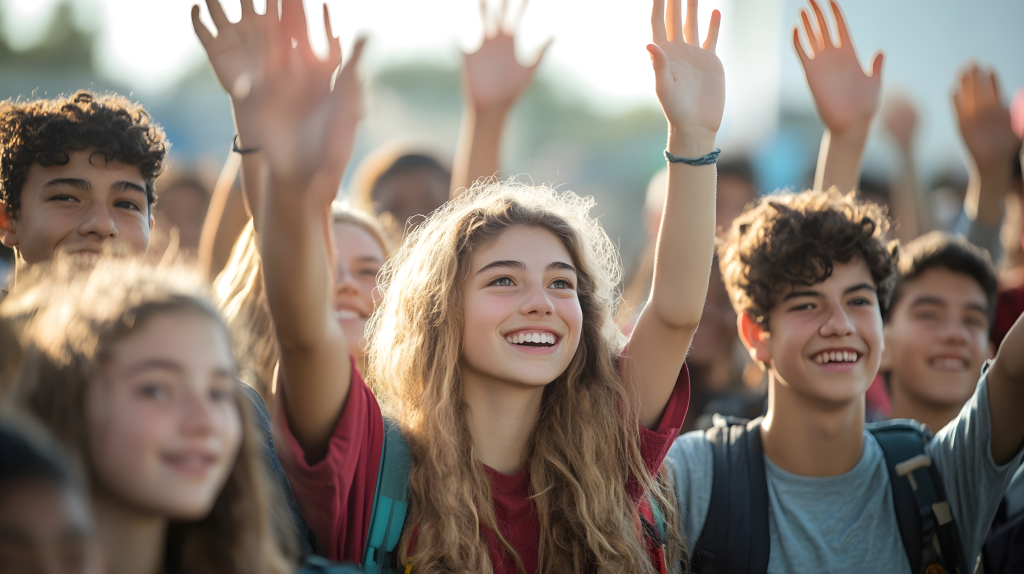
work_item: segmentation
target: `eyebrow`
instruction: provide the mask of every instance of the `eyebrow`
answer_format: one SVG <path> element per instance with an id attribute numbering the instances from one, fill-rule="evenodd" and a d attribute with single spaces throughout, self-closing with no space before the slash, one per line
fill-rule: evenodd
<path id="1" fill-rule="evenodd" d="M 561 269 L 569 271 L 576 273 L 576 269 L 571 265 L 567 263 L 559 261 L 557 261 L 549 264 L 546 268 L 548 270 L 557 269 Z"/>
<path id="2" fill-rule="evenodd" d="M 843 295 L 862 290 L 868 290 L 872 292 L 877 292 L 876 288 L 870 284 L 866 283 L 862 283 L 850 287 L 844 290 Z M 811 290 L 807 291 L 793 292 L 784 297 L 783 301 L 789 300 L 795 298 L 807 296 L 817 297 L 822 295 L 819 292 Z"/>
<path id="3" fill-rule="evenodd" d="M 92 185 L 90 181 L 80 178 L 56 178 L 47 182 L 43 187 L 45 188 L 66 186 L 84 191 L 88 191 L 92 189 Z M 114 191 L 131 191 L 146 194 L 145 188 L 135 183 L 124 180 L 119 180 L 110 187 Z"/>
<path id="4" fill-rule="evenodd" d="M 944 307 L 948 306 L 945 300 L 938 297 L 926 295 L 921 295 L 914 300 L 909 307 L 914 307 L 920 305 L 935 305 Z M 987 304 L 982 304 L 974 302 L 970 302 L 965 305 L 966 308 L 978 311 L 984 314 L 988 314 L 988 308 Z"/>
<path id="5" fill-rule="evenodd" d="M 514 260 L 499 260 L 490 263 L 482 267 L 475 275 L 478 275 L 488 270 L 496 268 L 512 268 L 521 270 L 525 270 L 526 266 L 523 262 Z"/>

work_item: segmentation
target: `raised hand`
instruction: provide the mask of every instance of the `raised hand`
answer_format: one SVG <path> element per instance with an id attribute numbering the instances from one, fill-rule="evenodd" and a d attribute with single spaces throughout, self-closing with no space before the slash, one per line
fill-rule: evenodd
<path id="1" fill-rule="evenodd" d="M 540 49 L 533 63 L 525 66 L 519 63 L 515 55 L 514 36 L 519 17 L 513 18 L 509 16 L 509 0 L 502 0 L 500 12 L 489 15 L 487 0 L 481 0 L 480 4 L 484 29 L 484 37 L 478 51 L 464 54 L 464 85 L 470 104 L 478 110 L 510 108 L 532 82 L 536 68 L 550 45 L 551 39 Z M 523 0 L 519 13 L 520 18 L 526 6 L 527 1 Z"/>
<path id="2" fill-rule="evenodd" d="M 665 0 L 654 0 L 652 18 L 653 42 L 647 46 L 655 69 L 657 95 L 673 133 L 684 134 L 691 140 L 701 140 L 694 149 L 702 154 L 712 151 L 715 136 L 721 125 L 725 101 L 725 81 L 723 65 L 715 53 L 721 18 L 719 10 L 713 11 L 707 36 L 703 44 L 699 44 L 697 24 L 697 0 L 687 0 L 686 18 L 684 23 L 681 12 L 681 0 L 669 0 L 667 11 Z"/>
<path id="3" fill-rule="evenodd" d="M 904 151 L 911 149 L 913 138 L 917 123 L 917 115 L 912 103 L 905 97 L 897 95 L 888 98 L 883 107 L 882 118 L 886 129 Z"/>
<path id="4" fill-rule="evenodd" d="M 264 68 L 263 58 L 266 51 L 267 36 L 271 31 L 268 24 L 271 19 L 276 20 L 276 15 L 258 14 L 255 10 L 252 0 L 241 0 L 242 14 L 241 19 L 236 23 L 230 23 L 219 0 L 207 0 L 207 5 L 217 32 L 216 37 L 199 19 L 200 9 L 199 5 L 193 5 L 191 14 L 194 29 L 207 54 L 217 79 L 234 100 L 244 101 L 249 95 L 254 83 L 262 83 L 264 79 L 260 77 Z"/>
<path id="5" fill-rule="evenodd" d="M 861 67 L 839 6 L 835 1 L 829 0 L 835 18 L 838 35 L 838 45 L 834 42 L 827 27 L 824 15 L 816 0 L 809 0 L 815 16 L 816 26 L 811 23 L 807 9 L 801 9 L 800 14 L 810 52 L 805 51 L 800 41 L 799 28 L 793 27 L 793 42 L 805 72 L 809 86 L 821 119 L 834 135 L 852 128 L 866 129 L 878 108 L 881 83 L 881 75 L 884 56 L 879 51 L 873 59 L 871 74 L 866 76 Z"/>
<path id="6" fill-rule="evenodd" d="M 1021 150 L 1021 142 L 1012 130 L 1010 112 L 1000 101 L 998 82 L 995 71 L 983 71 L 975 64 L 971 64 L 967 70 L 961 75 L 959 84 L 953 95 L 954 106 L 957 114 L 960 130 L 967 148 L 980 170 L 990 166 L 1005 166 L 1008 170 L 1014 157 Z"/>

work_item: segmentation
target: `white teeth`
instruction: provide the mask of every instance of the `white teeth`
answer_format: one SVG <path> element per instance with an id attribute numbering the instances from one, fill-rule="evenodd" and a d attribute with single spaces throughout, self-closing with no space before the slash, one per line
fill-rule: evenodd
<path id="1" fill-rule="evenodd" d="M 549 333 L 540 333 L 536 332 L 530 333 L 521 333 L 505 336 L 506 341 L 512 344 L 518 344 L 529 343 L 554 345 L 556 342 L 556 335 Z"/>
<path id="2" fill-rule="evenodd" d="M 347 309 L 341 309 L 336 312 L 338 320 L 354 320 L 359 318 L 359 314 L 354 311 Z"/>
<path id="3" fill-rule="evenodd" d="M 840 351 L 836 352 L 822 352 L 812 358 L 817 364 L 825 364 L 831 362 L 856 362 L 860 355 L 856 352 L 844 351 Z"/>

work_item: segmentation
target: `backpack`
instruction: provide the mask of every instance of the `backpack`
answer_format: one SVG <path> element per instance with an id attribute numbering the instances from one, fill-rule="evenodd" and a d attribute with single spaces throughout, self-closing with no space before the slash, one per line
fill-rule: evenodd
<path id="1" fill-rule="evenodd" d="M 363 574 L 393 574 L 398 572 L 396 547 L 400 539 L 408 510 L 409 495 L 408 482 L 410 467 L 410 456 L 408 446 L 396 424 L 385 417 L 384 422 L 385 434 L 366 544 L 363 555 L 362 570 Z M 660 549 L 663 574 L 667 574 L 664 562 L 664 545 L 666 538 L 666 527 L 664 515 L 653 492 L 648 503 L 642 510 L 639 517 L 642 529 L 649 545 Z M 404 566 L 404 574 L 412 572 L 412 562 Z"/>
<path id="2" fill-rule="evenodd" d="M 715 415 L 714 426 L 704 434 L 712 445 L 714 474 L 711 499 L 705 526 L 694 548 L 691 566 L 695 573 L 710 574 L 733 572 L 767 572 L 770 544 L 767 484 L 760 431 L 762 417 L 749 421 Z M 914 574 L 971 574 L 966 565 L 960 536 L 953 520 L 940 476 L 923 448 L 932 436 L 919 422 L 906 420 L 893 420 L 865 425 L 882 448 L 888 469 L 896 517 L 905 551 Z"/>

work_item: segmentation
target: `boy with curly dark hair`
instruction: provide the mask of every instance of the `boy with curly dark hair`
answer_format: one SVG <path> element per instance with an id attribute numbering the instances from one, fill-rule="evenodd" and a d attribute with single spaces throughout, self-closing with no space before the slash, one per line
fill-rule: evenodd
<path id="1" fill-rule="evenodd" d="M 143 108 L 118 95 L 97 95 L 82 89 L 70 96 L 21 102 L 12 100 L 0 101 L 0 240 L 17 253 L 15 269 L 49 259 L 58 253 L 92 260 L 102 254 L 132 255 L 145 253 L 153 220 L 154 181 L 161 172 L 169 145 L 164 133 Z"/>
<path id="2" fill-rule="evenodd" d="M 865 431 L 865 393 L 878 371 L 884 350 L 883 321 L 897 278 L 897 259 L 885 214 L 880 207 L 834 191 L 767 196 L 739 217 L 719 246 L 721 273 L 738 317 L 740 339 L 769 374 L 767 415 L 746 425 L 688 433 L 675 442 L 666 460 L 674 473 L 678 497 L 685 516 L 683 527 L 696 555 L 711 564 L 721 564 L 713 551 L 722 527 L 721 498 L 737 506 L 763 504 L 762 514 L 744 511 L 756 529 L 761 516 L 764 530 L 763 563 L 754 558 L 758 546 L 734 539 L 729 545 L 744 561 L 743 571 L 789 572 L 794 571 L 910 571 L 903 527 L 898 521 L 889 458 L 875 432 Z M 957 525 L 963 561 L 973 565 L 1007 482 L 1020 460 L 1024 429 L 1018 413 L 1024 406 L 1024 328 L 1018 324 L 1011 332 L 1012 342 L 978 381 L 976 390 L 957 418 L 922 445 L 924 459 L 937 471 L 945 512 L 936 511 L 941 523 Z M 730 490 L 719 491 L 722 472 L 760 474 L 764 499 L 738 500 Z M 744 466 L 731 457 L 747 457 L 745 449 L 756 449 L 759 465 Z M 733 434 L 717 444 L 715 430 Z M 740 447 L 736 433 L 753 437 Z M 744 451 L 719 455 L 717 447 Z M 759 483 L 744 475 L 752 489 Z"/>
<path id="3" fill-rule="evenodd" d="M 998 281 L 988 253 L 970 243 L 963 237 L 936 231 L 914 239 L 901 250 L 898 277 L 884 328 L 885 342 L 881 371 L 885 373 L 891 396 L 892 418 L 918 420 L 937 432 L 954 419 L 974 393 L 983 364 L 992 357 L 990 331 L 995 311 Z"/>

